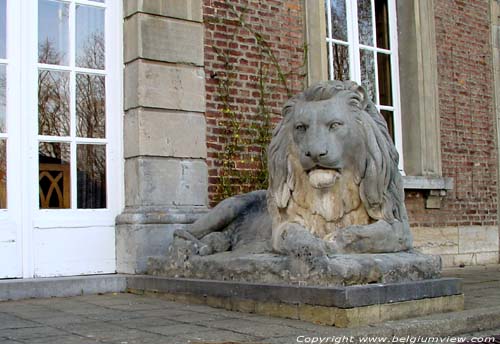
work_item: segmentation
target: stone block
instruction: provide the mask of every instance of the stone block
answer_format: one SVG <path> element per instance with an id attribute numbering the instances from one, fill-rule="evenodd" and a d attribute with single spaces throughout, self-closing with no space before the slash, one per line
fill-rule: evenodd
<path id="1" fill-rule="evenodd" d="M 147 267 L 148 258 L 158 256 L 164 256 L 168 246 L 172 240 L 172 234 L 175 229 L 185 228 L 185 225 L 167 225 L 165 224 L 143 225 L 123 224 L 116 226 L 116 256 L 117 272 L 130 274 L 143 273 L 146 271 Z"/>
<path id="2" fill-rule="evenodd" d="M 124 16 L 127 17 L 138 12 L 147 13 L 156 15 L 181 19 L 200 22 L 202 21 L 202 0 L 124 0 Z"/>
<path id="3" fill-rule="evenodd" d="M 464 227 L 458 227 L 459 233 L 459 253 L 472 253 L 485 252 L 498 251 L 499 245 L 499 234 L 497 226 L 468 226 Z"/>
<path id="4" fill-rule="evenodd" d="M 139 157 L 127 159 L 125 163 L 125 179 L 126 201 L 126 206 L 161 206 L 206 205 L 208 197 L 207 192 L 208 177 L 206 163 L 201 160 L 186 160 L 152 157 Z"/>
<path id="5" fill-rule="evenodd" d="M 338 312 L 344 311 L 346 309 L 339 309 L 336 307 L 328 307 L 300 304 L 298 307 L 298 315 L 300 320 L 322 325 L 327 325 L 331 326 L 337 323 L 337 316 Z"/>
<path id="6" fill-rule="evenodd" d="M 224 298 L 207 295 L 206 300 L 206 304 L 211 307 L 218 308 L 226 309 L 227 310 L 231 310 L 233 306 L 230 298 Z"/>
<path id="7" fill-rule="evenodd" d="M 232 298 L 231 301 L 231 310 L 246 313 L 255 313 L 256 307 L 257 302 L 253 300 L 237 298 Z"/>
<path id="8" fill-rule="evenodd" d="M 199 66 L 203 66 L 204 59 L 203 46 L 203 27 L 201 23 L 185 21 L 181 21 L 169 18 L 139 13 L 124 21 L 124 33 L 126 38 L 124 41 L 124 60 L 127 62 L 140 58 L 148 59 L 165 62 L 193 64 Z"/>
<path id="9" fill-rule="evenodd" d="M 291 304 L 280 303 L 262 302 L 257 302 L 255 305 L 255 313 L 269 316 L 285 318 L 292 319 L 299 319 L 299 310 L 297 305 Z"/>
<path id="10" fill-rule="evenodd" d="M 205 84 L 203 68 L 183 65 L 174 65 L 142 60 L 139 59 L 127 64 L 125 68 L 125 109 L 144 107 L 200 112 L 205 112 Z"/>
<path id="11" fill-rule="evenodd" d="M 438 228 L 430 227 L 416 227 L 412 229 L 414 241 L 414 248 L 425 254 L 458 254 L 459 240 L 458 227 L 442 227 Z"/>
<path id="12" fill-rule="evenodd" d="M 125 138 L 124 143 L 124 153 L 126 158 L 138 156 L 154 156 L 188 158 L 206 158 L 206 129 L 205 118 L 202 114 L 198 113 L 163 111 L 159 110 L 138 108 L 138 109 L 129 110 L 125 116 L 124 131 Z"/>
<path id="13" fill-rule="evenodd" d="M 498 251 L 494 251 L 492 252 L 480 252 L 476 254 L 476 262 L 478 265 L 497 264 L 499 263 L 499 253 Z"/>

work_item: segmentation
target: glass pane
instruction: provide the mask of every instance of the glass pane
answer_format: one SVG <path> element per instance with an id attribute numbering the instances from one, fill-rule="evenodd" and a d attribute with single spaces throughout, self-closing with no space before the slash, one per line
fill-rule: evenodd
<path id="1" fill-rule="evenodd" d="M 329 75 L 335 80 L 350 80 L 349 69 L 349 61 L 348 46 L 333 44 L 332 54 L 328 53 L 329 65 L 330 69 L 333 63 L 333 73 L 329 69 Z"/>
<path id="2" fill-rule="evenodd" d="M 382 110 L 380 111 L 386 122 L 388 127 L 389 133 L 394 143 L 395 138 L 394 135 L 394 118 L 393 113 L 392 111 Z"/>
<path id="3" fill-rule="evenodd" d="M 38 48 L 39 62 L 48 64 L 69 65 L 69 4 L 56 1 L 39 0 L 38 19 Z"/>
<path id="4" fill-rule="evenodd" d="M 100 138 L 105 138 L 105 77 L 96 75 L 86 74 L 76 74 L 76 96 L 77 134 L 79 137 Z"/>
<path id="5" fill-rule="evenodd" d="M 330 0 L 331 16 L 331 20 L 330 24 L 332 29 L 332 38 L 344 41 L 347 41 L 347 24 L 346 7 L 345 0 Z"/>
<path id="6" fill-rule="evenodd" d="M 368 95 L 373 102 L 376 102 L 376 90 L 375 77 L 375 73 L 374 52 L 360 49 L 360 59 L 361 79 L 361 83 L 367 91 Z"/>
<path id="7" fill-rule="evenodd" d="M 385 49 L 390 49 L 389 32 L 388 11 L 388 7 L 387 0 L 375 0 L 375 9 L 376 23 L 377 43 L 377 47 Z"/>
<path id="8" fill-rule="evenodd" d="M 3 209 L 7 208 L 7 168 L 6 145 L 6 140 L 0 140 L 0 208 Z"/>
<path id="9" fill-rule="evenodd" d="M 6 81 L 7 83 L 6 76 L 6 66 L 4 65 L 0 65 L 0 133 L 5 133 L 6 131 Z"/>
<path id="10" fill-rule="evenodd" d="M 40 70 L 38 84 L 38 103 L 39 125 L 39 135 L 64 136 L 69 136 L 70 132 L 70 100 L 69 77 L 69 72 L 56 71 Z"/>
<path id="11" fill-rule="evenodd" d="M 41 142 L 39 145 L 39 205 L 41 209 L 52 208 L 58 209 L 65 208 L 70 208 L 71 201 L 70 200 L 70 177 L 71 173 L 70 164 L 70 143 L 48 142 Z"/>
<path id="12" fill-rule="evenodd" d="M 380 102 L 381 105 L 393 106 L 392 95 L 391 70 L 390 55 L 379 53 L 377 55 L 378 75 L 378 79 Z"/>
<path id="13" fill-rule="evenodd" d="M 99 145 L 83 144 L 81 145 L 77 145 L 77 189 L 78 187 L 77 196 L 78 208 L 106 208 L 106 145 Z"/>
<path id="14" fill-rule="evenodd" d="M 6 0 L 0 0 L 0 58 L 5 59 L 6 57 Z"/>
<path id="15" fill-rule="evenodd" d="M 105 62 L 104 25 L 104 9 L 88 6 L 76 5 L 76 65 L 80 67 L 98 69 L 104 69 Z"/>
<path id="16" fill-rule="evenodd" d="M 359 38 L 360 44 L 368 45 L 373 47 L 373 36 L 372 15 L 371 0 L 358 0 L 358 16 L 359 34 Z"/>

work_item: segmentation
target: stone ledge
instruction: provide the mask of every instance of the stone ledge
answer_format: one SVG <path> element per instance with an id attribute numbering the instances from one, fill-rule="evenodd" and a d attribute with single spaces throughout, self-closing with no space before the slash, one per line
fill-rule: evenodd
<path id="1" fill-rule="evenodd" d="M 404 189 L 429 190 L 452 190 L 454 186 L 453 178 L 441 177 L 412 176 L 403 176 L 403 181 Z"/>
<path id="2" fill-rule="evenodd" d="M 17 300 L 31 298 L 65 297 L 103 293 L 120 292 L 126 291 L 126 285 L 127 281 L 125 275 L 96 275 L 94 276 L 57 277 L 51 278 L 23 279 L 14 279 L 0 280 L 0 301 L 11 300 Z"/>
<path id="3" fill-rule="evenodd" d="M 415 300 L 429 298 L 434 298 L 461 294 L 461 280 L 454 278 L 445 278 L 388 284 L 371 284 L 367 285 L 330 287 L 302 286 L 273 284 L 247 283 L 238 282 L 173 278 L 142 275 L 144 276 L 128 276 L 127 281 L 128 288 L 135 290 L 154 291 L 166 293 L 183 293 L 206 297 L 233 298 L 252 300 L 258 302 L 269 302 L 293 304 L 306 304 L 314 306 L 345 308 L 350 308 Z"/>

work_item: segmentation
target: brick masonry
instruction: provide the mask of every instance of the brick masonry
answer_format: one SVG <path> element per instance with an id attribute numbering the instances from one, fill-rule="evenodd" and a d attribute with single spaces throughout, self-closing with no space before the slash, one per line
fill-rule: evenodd
<path id="1" fill-rule="evenodd" d="M 491 42 L 489 3 L 483 0 L 434 0 L 438 69 L 439 107 L 441 126 L 441 147 L 443 176 L 453 178 L 455 187 L 445 196 L 440 209 L 426 209 L 424 192 L 418 191 L 407 192 L 406 201 L 411 225 L 415 230 L 417 243 L 425 239 L 422 228 L 474 228 L 472 232 L 486 228 L 497 228 L 497 153 L 495 145 L 495 121 L 493 107 L 492 49 Z M 230 104 L 238 115 L 238 121 L 248 128 L 248 123 L 257 122 L 259 94 L 258 78 L 259 66 L 263 64 L 269 65 L 251 31 L 241 27 L 235 16 L 222 0 L 204 0 L 203 11 L 205 27 L 205 63 L 207 103 L 206 108 L 210 205 L 215 205 L 220 199 L 220 178 L 222 171 L 221 153 L 226 146 L 228 132 L 224 125 L 223 104 L 216 86 L 227 71 L 227 66 L 215 50 L 226 52 L 234 75 L 231 91 Z M 304 9 L 300 0 L 272 0 L 268 1 L 248 0 L 230 1 L 240 13 L 244 12 L 245 23 L 253 30 L 262 33 L 282 65 L 287 71 L 300 69 L 304 59 Z M 269 103 L 274 123 L 279 117 L 280 108 L 287 98 L 287 93 L 279 84 L 275 74 L 271 77 Z M 243 150 L 236 158 L 236 169 L 258 169 L 258 164 L 246 163 L 248 157 L 261 149 L 251 143 L 244 143 Z M 303 86 L 303 78 L 297 73 L 290 76 L 290 90 L 297 93 Z M 233 192 L 247 192 L 253 185 L 242 185 L 238 178 L 232 178 Z M 488 251 L 489 262 L 498 259 L 498 243 L 496 251 Z M 243 130 L 244 135 L 251 138 L 254 133 L 250 130 Z M 447 265 L 460 264 L 460 260 L 448 261 Z"/>
<path id="2" fill-rule="evenodd" d="M 203 4 L 203 12 L 205 28 L 205 62 L 207 107 L 206 112 L 210 204 L 214 205 L 220 200 L 221 188 L 220 175 L 224 173 L 221 155 L 229 148 L 228 139 L 228 121 L 231 116 L 224 112 L 224 104 L 219 87 L 223 82 L 230 81 L 230 94 L 227 102 L 241 125 L 241 129 L 232 135 L 239 135 L 238 146 L 242 150 L 234 154 L 235 170 L 254 170 L 260 167 L 260 145 L 255 142 L 256 131 L 254 126 L 259 126 L 262 119 L 259 102 L 263 93 L 267 109 L 273 122 L 278 121 L 281 108 L 288 97 L 287 90 L 280 82 L 276 66 L 269 55 L 263 49 L 264 43 L 274 55 L 277 63 L 286 75 L 289 92 L 295 93 L 302 89 L 304 76 L 300 75 L 304 59 L 304 34 L 302 0 L 271 0 L 267 1 L 253 0 L 205 0 Z M 241 181 L 235 173 L 230 183 L 234 193 L 247 192 L 254 186 Z M 261 92 L 259 72 L 263 70 L 266 92 Z M 259 43 L 256 34 L 261 35 L 263 43 Z"/>
<path id="3" fill-rule="evenodd" d="M 492 53 L 490 40 L 489 11 L 488 1 L 477 0 L 467 1 L 435 0 L 435 18 L 438 66 L 439 106 L 441 125 L 441 142 L 443 175 L 454 179 L 454 188 L 445 198 L 441 209 L 425 210 L 423 194 L 414 192 L 408 193 L 406 202 L 412 226 L 489 226 L 497 224 L 497 152 L 495 146 L 495 127 L 493 111 L 492 68 Z"/>

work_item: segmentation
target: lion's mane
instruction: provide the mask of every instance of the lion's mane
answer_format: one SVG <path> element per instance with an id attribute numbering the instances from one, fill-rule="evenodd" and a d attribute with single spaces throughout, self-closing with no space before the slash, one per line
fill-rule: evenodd
<path id="1" fill-rule="evenodd" d="M 368 223 L 384 220 L 391 224 L 396 220 L 407 223 L 407 215 L 404 203 L 404 195 L 401 176 L 398 169 L 399 157 L 388 131 L 387 124 L 373 103 L 366 95 L 364 89 L 354 82 L 328 81 L 316 84 L 290 99 L 283 108 L 282 114 L 283 118 L 274 131 L 268 153 L 269 182 L 268 195 L 268 208 L 273 221 L 273 228 L 284 221 L 299 222 L 314 233 L 314 223 L 308 223 L 303 214 L 299 214 L 296 219 L 290 219 L 286 212 L 287 208 L 293 206 L 294 194 L 302 191 L 295 189 L 304 185 L 295 181 L 298 175 L 305 174 L 300 170 L 300 164 L 295 163 L 298 159 L 298 150 L 293 141 L 292 132 L 296 106 L 303 102 L 313 102 L 331 99 L 341 94 L 351 104 L 355 104 L 350 115 L 355 116 L 355 125 L 360 125 L 366 152 L 364 159 L 359 165 L 359 171 L 352 171 L 356 177 L 354 186 L 359 196 L 360 206 L 367 215 Z M 337 188 L 327 197 L 336 198 L 343 198 L 342 189 Z M 357 224 L 348 221 L 345 225 Z M 343 223 L 336 218 L 336 223 Z M 314 214 L 316 210 L 308 210 Z M 357 200 L 350 200 L 352 204 Z M 334 205 L 339 203 L 330 203 Z"/>

